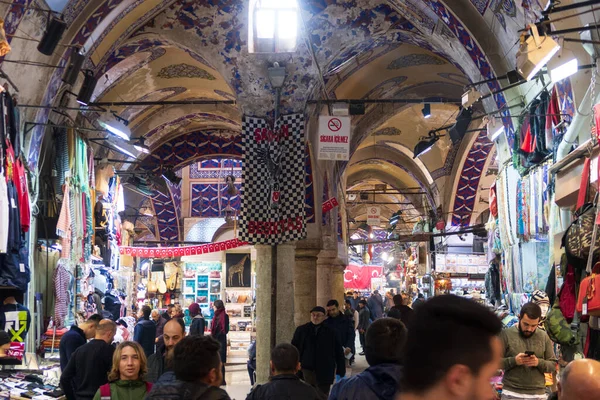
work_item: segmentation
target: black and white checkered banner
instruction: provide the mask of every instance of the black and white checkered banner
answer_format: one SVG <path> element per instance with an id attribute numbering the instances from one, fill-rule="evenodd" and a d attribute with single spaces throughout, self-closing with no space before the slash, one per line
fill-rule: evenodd
<path id="1" fill-rule="evenodd" d="M 243 195 L 239 239 L 252 244 L 277 244 L 306 238 L 305 209 L 304 129 L 305 125 L 303 114 L 292 114 L 279 117 L 274 130 L 265 119 L 245 116 L 243 120 L 242 138 L 243 156 Z"/>

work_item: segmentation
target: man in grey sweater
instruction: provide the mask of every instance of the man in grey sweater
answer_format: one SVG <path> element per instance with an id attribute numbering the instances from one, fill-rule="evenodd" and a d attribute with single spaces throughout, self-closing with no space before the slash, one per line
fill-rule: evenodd
<path id="1" fill-rule="evenodd" d="M 504 353 L 501 366 L 504 371 L 502 400 L 546 400 L 544 374 L 554 372 L 556 368 L 556 359 L 553 348 L 553 344 L 545 331 L 537 329 L 541 316 L 541 309 L 536 303 L 528 303 L 522 306 L 519 318 L 519 324 L 503 331 L 500 336 L 503 345 Z"/>

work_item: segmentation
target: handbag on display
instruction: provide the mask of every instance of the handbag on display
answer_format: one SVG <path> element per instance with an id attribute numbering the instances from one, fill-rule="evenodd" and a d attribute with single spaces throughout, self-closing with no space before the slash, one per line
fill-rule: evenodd
<path id="1" fill-rule="evenodd" d="M 552 341 L 559 344 L 573 346 L 579 344 L 579 339 L 576 333 L 572 330 L 570 325 L 567 321 L 562 312 L 559 303 L 559 299 L 557 298 L 554 303 L 553 307 L 548 312 L 544 324 L 545 330 Z"/>
<path id="2" fill-rule="evenodd" d="M 591 272 L 591 274 L 582 280 L 580 284 L 579 293 L 577 304 L 577 311 L 583 315 L 587 315 L 596 317 L 600 317 L 600 263 L 597 263 L 592 270 L 587 272 Z"/>
<path id="3" fill-rule="evenodd" d="M 576 266 L 581 268 L 585 267 L 585 263 L 588 259 L 592 245 L 592 236 L 594 225 L 597 215 L 597 208 L 594 203 L 586 202 L 588 190 L 590 171 L 590 159 L 586 158 L 581 180 L 577 203 L 577 209 L 575 213 L 576 218 L 567 229 L 562 239 L 562 244 L 570 261 Z M 596 260 L 600 257 L 600 249 L 597 238 L 594 247 L 593 259 Z"/>

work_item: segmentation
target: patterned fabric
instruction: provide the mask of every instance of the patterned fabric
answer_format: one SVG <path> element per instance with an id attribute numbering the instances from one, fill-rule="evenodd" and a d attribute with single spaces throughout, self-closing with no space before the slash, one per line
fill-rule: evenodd
<path id="1" fill-rule="evenodd" d="M 240 239 L 253 244 L 275 244 L 303 239 L 306 235 L 305 211 L 304 150 L 304 117 L 300 114 L 281 116 L 275 125 L 275 133 L 272 132 L 266 120 L 260 118 L 244 117 L 242 138 L 243 152 L 243 190 L 244 194 L 240 224 Z"/>
<path id="2" fill-rule="evenodd" d="M 55 308 L 54 319 L 57 329 L 61 329 L 65 327 L 65 319 L 67 315 L 70 302 L 69 294 L 68 290 L 71 276 L 64 264 L 68 261 L 61 259 L 58 263 L 54 272 L 53 277 L 55 293 Z"/>
<path id="3" fill-rule="evenodd" d="M 55 128 L 54 132 L 55 138 L 55 156 L 53 162 L 53 177 L 55 193 L 59 194 L 63 192 L 62 187 L 65 181 L 66 175 L 69 169 L 68 153 L 67 134 L 66 130 L 62 128 Z"/>

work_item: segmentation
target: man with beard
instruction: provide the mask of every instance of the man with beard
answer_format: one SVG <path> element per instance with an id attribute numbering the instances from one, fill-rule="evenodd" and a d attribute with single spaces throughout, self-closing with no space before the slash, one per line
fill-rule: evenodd
<path id="1" fill-rule="evenodd" d="M 404 356 L 405 362 L 401 376 L 399 400 L 493 400 L 497 397 L 489 381 L 496 373 L 501 361 L 502 345 L 498 335 L 502 328 L 501 321 L 485 307 L 467 299 L 451 295 L 435 296 L 422 305 L 416 312 L 412 327 L 409 331 Z"/>
<path id="2" fill-rule="evenodd" d="M 335 331 L 341 344 L 344 348 L 344 355 L 346 356 L 353 351 L 355 340 L 355 335 L 353 321 L 340 311 L 338 300 L 333 299 L 328 302 L 326 307 L 328 318 L 324 321 L 324 325 L 329 327 Z"/>
<path id="3" fill-rule="evenodd" d="M 545 332 L 538 327 L 542 313 L 541 309 L 536 303 L 526 303 L 522 308 L 519 317 L 519 324 L 503 331 L 500 336 L 503 346 L 502 368 L 504 371 L 502 400 L 519 400 L 523 399 L 534 400 L 545 400 L 547 397 L 545 393 L 545 379 L 544 374 L 553 372 L 556 368 L 556 359 L 553 348 L 553 343 Z"/>
<path id="4" fill-rule="evenodd" d="M 185 336 L 185 326 L 182 320 L 173 318 L 164 325 L 163 334 L 164 345 L 158 348 L 156 353 L 152 354 L 148 359 L 148 372 L 146 376 L 146 381 L 153 383 L 157 382 L 161 375 L 168 371 L 172 371 L 172 358 L 175 345 L 181 341 Z"/>

